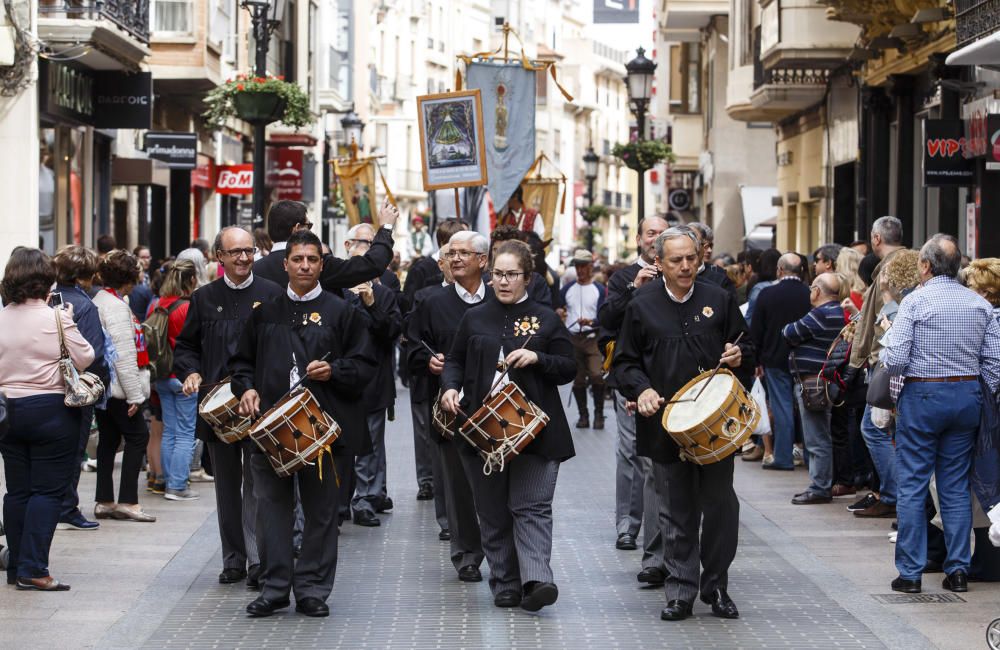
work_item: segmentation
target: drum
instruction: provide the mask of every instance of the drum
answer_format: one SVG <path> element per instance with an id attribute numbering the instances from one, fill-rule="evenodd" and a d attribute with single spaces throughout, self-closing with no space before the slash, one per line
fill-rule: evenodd
<path id="1" fill-rule="evenodd" d="M 755 429 L 761 415 L 753 398 L 734 375 L 730 371 L 723 369 L 713 376 L 711 371 L 700 374 L 678 391 L 665 409 L 662 419 L 663 427 L 678 445 L 682 459 L 701 465 L 710 464 L 723 460 L 739 449 Z M 693 399 L 702 389 L 706 388 L 698 399 Z"/>
<path id="2" fill-rule="evenodd" d="M 443 391 L 439 391 L 432 405 L 432 419 L 434 426 L 444 439 L 449 440 L 454 440 L 456 425 L 455 427 L 456 418 L 455 416 L 443 410 L 440 406 L 440 399 Z"/>
<path id="3" fill-rule="evenodd" d="M 503 471 L 507 462 L 522 451 L 539 433 L 549 421 L 547 414 L 529 400 L 515 383 L 508 383 L 484 403 L 459 429 L 459 433 L 471 444 L 477 448 L 484 461 L 484 474 L 489 475 L 496 471 Z"/>
<path id="4" fill-rule="evenodd" d="M 230 382 L 227 378 L 211 390 L 201 402 L 198 409 L 199 414 L 211 427 L 219 439 L 225 443 L 232 443 L 244 439 L 248 434 L 253 418 L 241 416 L 238 412 L 239 401 L 232 392 Z"/>
<path id="5" fill-rule="evenodd" d="M 338 424 L 322 410 L 312 393 L 306 389 L 301 392 L 286 396 L 260 418 L 250 430 L 249 435 L 268 457 L 277 475 L 287 477 L 308 465 L 314 465 L 317 457 L 324 451 L 329 452 L 329 446 L 339 437 L 341 430 Z"/>

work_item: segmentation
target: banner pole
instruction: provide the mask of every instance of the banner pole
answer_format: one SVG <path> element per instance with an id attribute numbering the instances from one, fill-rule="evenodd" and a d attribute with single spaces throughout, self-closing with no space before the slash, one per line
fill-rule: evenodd
<path id="1" fill-rule="evenodd" d="M 456 214 L 456 219 L 461 220 L 460 205 L 459 188 L 455 187 L 454 190 L 454 198 Z"/>

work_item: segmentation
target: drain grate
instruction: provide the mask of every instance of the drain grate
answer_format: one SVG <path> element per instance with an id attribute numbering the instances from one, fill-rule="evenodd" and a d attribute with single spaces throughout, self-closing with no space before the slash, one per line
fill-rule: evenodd
<path id="1" fill-rule="evenodd" d="M 940 593 L 914 594 L 895 593 L 891 594 L 873 594 L 872 597 L 878 601 L 885 604 L 913 604 L 928 603 L 932 604 L 963 603 L 967 602 L 963 597 L 953 593 Z"/>

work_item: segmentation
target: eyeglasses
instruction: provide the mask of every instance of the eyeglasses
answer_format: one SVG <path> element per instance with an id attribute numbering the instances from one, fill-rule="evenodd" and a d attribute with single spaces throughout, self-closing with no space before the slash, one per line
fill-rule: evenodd
<path id="1" fill-rule="evenodd" d="M 312 228 L 314 224 L 310 221 L 306 221 L 296 225 L 300 226 L 302 229 L 306 229 L 308 230 Z"/>
<path id="2" fill-rule="evenodd" d="M 254 247 L 248 248 L 219 249 L 220 252 L 234 258 L 238 258 L 242 256 L 253 257 L 257 252 L 259 248 Z"/>
<path id="3" fill-rule="evenodd" d="M 490 273 L 495 281 L 508 281 L 513 282 L 526 275 L 524 272 L 510 271 L 507 272 L 494 270 Z"/>
<path id="4" fill-rule="evenodd" d="M 450 251 L 444 254 L 445 259 L 451 259 L 460 258 L 463 260 L 467 260 L 471 258 L 475 255 L 481 254 L 474 251 Z"/>
<path id="5" fill-rule="evenodd" d="M 365 239 L 347 239 L 348 243 L 353 247 L 353 246 L 362 244 L 368 247 L 372 245 L 373 240 Z"/>

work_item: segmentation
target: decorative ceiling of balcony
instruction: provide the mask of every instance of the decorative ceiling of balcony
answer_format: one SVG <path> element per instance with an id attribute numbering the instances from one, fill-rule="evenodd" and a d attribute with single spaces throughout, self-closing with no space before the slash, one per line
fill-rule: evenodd
<path id="1" fill-rule="evenodd" d="M 945 6 L 949 3 L 942 0 L 817 0 L 818 4 L 827 7 L 827 15 L 829 19 L 857 24 L 862 28 L 861 39 L 865 42 L 881 36 L 888 36 L 894 27 L 909 23 L 918 10 Z"/>

